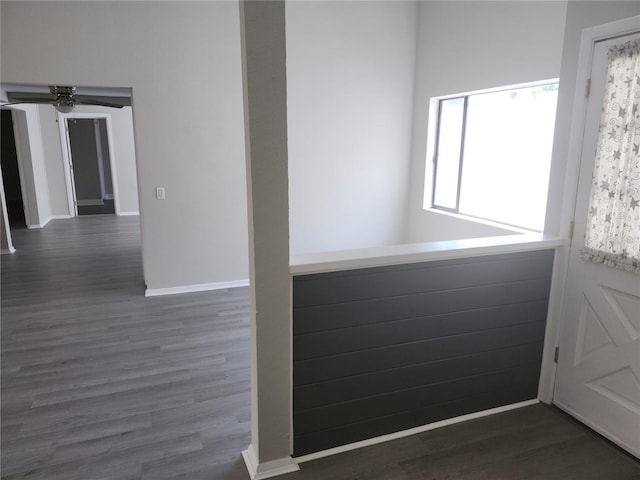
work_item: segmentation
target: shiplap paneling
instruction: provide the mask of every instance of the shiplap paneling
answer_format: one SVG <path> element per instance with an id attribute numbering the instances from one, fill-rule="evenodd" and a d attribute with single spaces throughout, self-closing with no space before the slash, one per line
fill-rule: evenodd
<path id="1" fill-rule="evenodd" d="M 540 251 L 354 270 L 294 277 L 294 454 L 302 455 L 460 415 L 534 398 L 537 390 L 553 259 L 553 250 Z"/>

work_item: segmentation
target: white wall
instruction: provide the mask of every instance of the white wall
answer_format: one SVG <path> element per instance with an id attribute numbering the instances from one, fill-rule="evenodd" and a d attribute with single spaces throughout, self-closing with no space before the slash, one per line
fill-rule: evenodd
<path id="1" fill-rule="evenodd" d="M 286 6 L 287 34 L 287 70 L 290 215 L 290 242 L 292 254 L 387 245 L 403 242 L 404 234 L 411 130 L 417 20 L 417 4 L 412 2 L 288 2 Z"/>
<path id="2" fill-rule="evenodd" d="M 407 241 L 420 242 L 506 234 L 510 231 L 423 210 L 426 144 L 427 138 L 429 99 L 434 97 L 559 77 L 566 8 L 566 2 L 496 2 L 478 1 L 438 2 L 420 2 L 413 130 L 411 176 L 409 196 Z M 431 177 L 426 183 L 431 186 Z"/>
<path id="3" fill-rule="evenodd" d="M 83 114 L 107 114 L 111 117 L 113 151 L 116 162 L 116 179 L 121 213 L 134 213 L 139 211 L 138 199 L 135 148 L 132 112 L 131 106 L 120 109 L 90 106 L 77 106 L 73 111 Z M 56 110 L 50 105 L 39 105 L 43 146 L 45 157 L 52 212 L 53 215 L 70 215 L 67 198 L 67 193 L 63 162 L 61 142 Z"/>
<path id="4" fill-rule="evenodd" d="M 247 279 L 248 275 L 247 228 L 238 6 L 236 2 L 21 2 L 3 1 L 1 5 L 1 80 L 6 83 L 53 84 L 132 88 L 133 108 L 141 203 L 144 263 L 146 283 L 151 289 Z M 166 187 L 166 201 L 155 200 L 155 186 Z"/>
<path id="5" fill-rule="evenodd" d="M 52 216 L 65 216 L 70 215 L 68 203 L 61 148 L 60 135 L 56 118 L 56 111 L 51 105 L 38 105 L 40 119 L 40 123 L 42 146 L 44 153 L 49 192 L 51 210 Z"/>

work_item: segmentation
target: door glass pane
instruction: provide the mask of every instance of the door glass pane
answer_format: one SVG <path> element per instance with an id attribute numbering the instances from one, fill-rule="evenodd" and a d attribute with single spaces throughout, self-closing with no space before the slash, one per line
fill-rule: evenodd
<path id="1" fill-rule="evenodd" d="M 464 108 L 464 98 L 454 98 L 440 101 L 440 116 L 438 138 L 436 168 L 436 177 L 433 201 L 434 206 L 456 209 L 459 170 Z"/>

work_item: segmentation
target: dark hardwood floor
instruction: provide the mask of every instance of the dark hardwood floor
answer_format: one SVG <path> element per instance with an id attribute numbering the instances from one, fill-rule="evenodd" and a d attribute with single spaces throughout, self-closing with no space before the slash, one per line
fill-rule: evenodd
<path id="1" fill-rule="evenodd" d="M 13 235 L 17 253 L 2 256 L 2 476 L 7 479 L 87 480 L 100 479 L 248 478 L 239 454 L 250 442 L 248 288 L 193 294 L 144 298 L 138 217 L 95 216 L 53 221 L 42 230 L 20 230 Z"/>
<path id="2" fill-rule="evenodd" d="M 138 217 L 99 216 L 53 221 L 43 230 L 15 230 L 15 255 L 2 255 L 1 286 L 1 405 L 2 479 L 89 480 L 164 480 L 245 480 L 249 477 L 239 454 L 250 442 L 248 288 L 149 298 L 144 298 Z M 336 479 L 352 480 L 557 479 L 640 480 L 640 464 L 552 407 L 537 405 L 302 464 L 302 471 L 280 477 L 285 480 Z"/>

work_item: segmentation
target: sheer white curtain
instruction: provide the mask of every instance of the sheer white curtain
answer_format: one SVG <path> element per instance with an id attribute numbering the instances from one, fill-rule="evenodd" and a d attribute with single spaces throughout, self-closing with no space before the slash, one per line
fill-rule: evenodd
<path id="1" fill-rule="evenodd" d="M 580 251 L 583 259 L 633 272 L 640 274 L 640 68 L 640 39 L 610 48 L 607 80 L 600 124 L 585 237 L 585 247 Z"/>

